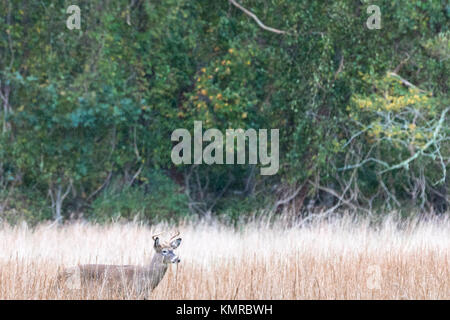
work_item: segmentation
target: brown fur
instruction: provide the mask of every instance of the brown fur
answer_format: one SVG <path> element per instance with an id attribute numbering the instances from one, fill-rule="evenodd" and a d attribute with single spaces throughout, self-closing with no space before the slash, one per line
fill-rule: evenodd
<path id="1" fill-rule="evenodd" d="M 155 242 L 154 245 L 155 253 L 150 263 L 146 266 L 124 265 L 86 264 L 68 268 L 59 273 L 57 278 L 59 287 L 63 284 L 67 286 L 69 279 L 72 283 L 69 287 L 72 289 L 79 289 L 93 284 L 97 284 L 111 288 L 117 288 L 121 290 L 135 290 L 139 295 L 143 294 L 145 298 L 160 282 L 164 276 L 168 268 L 168 263 L 178 263 L 180 259 L 172 252 L 181 243 L 181 238 L 168 243 L 161 244 L 158 237 L 154 237 Z"/>

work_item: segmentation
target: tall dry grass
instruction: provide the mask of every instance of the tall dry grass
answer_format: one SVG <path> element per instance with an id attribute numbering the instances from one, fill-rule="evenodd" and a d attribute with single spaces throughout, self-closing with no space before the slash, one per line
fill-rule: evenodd
<path id="1" fill-rule="evenodd" d="M 183 241 L 178 251 L 182 260 L 178 266 L 172 266 L 157 288 L 150 294 L 150 299 L 450 299 L 450 219 L 421 221 L 415 220 L 400 224 L 389 217 L 376 226 L 370 226 L 368 220 L 356 221 L 350 217 L 336 220 L 312 223 L 304 226 L 269 226 L 259 222 L 250 223 L 237 230 L 217 223 L 186 223 L 178 226 L 182 234 Z M 137 224 L 116 224 L 104 226 L 76 223 L 60 227 L 41 225 L 32 229 L 24 225 L 15 227 L 5 225 L 0 228 L 0 299 L 133 299 L 138 297 L 129 292 L 111 292 L 100 286 L 77 290 L 59 289 L 53 284 L 59 268 L 80 263 L 144 264 L 150 260 L 153 253 L 151 235 L 158 231 L 175 229 L 163 224 L 149 227 Z"/>

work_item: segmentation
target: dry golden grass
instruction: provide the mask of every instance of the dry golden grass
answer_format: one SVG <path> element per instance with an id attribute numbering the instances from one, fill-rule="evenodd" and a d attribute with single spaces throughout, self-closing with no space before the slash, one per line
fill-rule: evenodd
<path id="1" fill-rule="evenodd" d="M 262 223 L 250 223 L 238 230 L 216 223 L 186 223 L 178 226 L 184 239 L 178 251 L 182 263 L 171 267 L 159 285 L 151 294 L 149 299 L 450 299 L 450 219 L 431 220 L 423 222 L 413 221 L 400 224 L 388 218 L 376 227 L 370 227 L 368 222 L 347 218 L 329 222 L 319 222 L 301 227 L 266 226 Z M 101 287 L 91 287 L 80 290 L 58 289 L 54 284 L 58 269 L 82 263 L 131 264 L 144 264 L 150 260 L 153 253 L 151 235 L 158 231 L 175 229 L 166 225 L 146 226 L 135 224 L 115 224 L 104 226 L 77 223 L 59 227 L 43 224 L 31 230 L 25 226 L 13 227 L 5 225 L 0 228 L 0 299 L 134 299 L 138 297 L 131 292 L 116 291 L 111 292 Z"/>

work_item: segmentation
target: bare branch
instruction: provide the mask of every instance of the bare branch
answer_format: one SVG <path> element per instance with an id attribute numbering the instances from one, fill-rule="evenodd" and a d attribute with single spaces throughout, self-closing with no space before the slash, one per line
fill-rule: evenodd
<path id="1" fill-rule="evenodd" d="M 405 55 L 406 53 L 406 58 L 400 62 L 400 64 L 394 69 L 394 73 L 397 74 L 398 74 L 400 70 L 403 66 L 403 65 L 407 63 L 407 62 L 410 58 L 410 56 L 406 51 Z"/>
<path id="2" fill-rule="evenodd" d="M 446 108 L 442 113 L 440 117 L 440 119 L 435 129 L 433 134 L 433 138 L 426 143 L 422 148 L 411 157 L 407 159 L 396 165 L 389 167 L 386 169 L 380 172 L 380 174 L 397 169 L 402 168 L 408 168 L 410 162 L 411 162 L 417 158 L 425 152 L 431 145 L 435 144 L 438 140 L 438 135 L 441 129 L 446 117 L 446 113 L 450 110 L 450 108 Z"/>
<path id="3" fill-rule="evenodd" d="M 412 88 L 416 89 L 421 92 L 425 92 L 426 91 L 419 88 L 410 82 L 400 76 L 394 72 L 388 72 L 388 75 L 398 79 L 399 80 L 405 85 Z"/>
<path id="4" fill-rule="evenodd" d="M 143 163 L 134 175 L 128 184 L 128 188 L 131 187 L 135 180 L 140 174 L 141 173 L 144 166 Z"/>
<path id="5" fill-rule="evenodd" d="M 338 69 L 334 75 L 334 80 L 336 80 L 340 72 L 341 73 L 343 71 L 344 67 L 344 55 L 342 54 L 339 65 Z"/>
<path id="6" fill-rule="evenodd" d="M 112 170 L 108 173 L 107 177 L 102 185 L 98 188 L 91 194 L 86 198 L 86 201 L 88 201 L 99 192 L 108 184 L 112 175 Z"/>
<path id="7" fill-rule="evenodd" d="M 305 186 L 306 182 L 305 182 L 299 186 L 291 195 L 284 199 L 280 200 L 278 200 L 275 204 L 272 209 L 272 212 L 276 212 L 279 206 L 283 205 L 288 203 L 296 197 L 303 188 Z"/>
<path id="8" fill-rule="evenodd" d="M 347 205 L 355 209 L 358 209 L 366 212 L 370 215 L 370 211 L 362 207 L 360 207 L 352 203 L 351 200 L 344 199 L 344 197 L 351 185 L 357 171 L 353 171 L 352 175 L 344 190 L 340 196 L 334 189 L 333 191 L 333 189 L 321 186 L 317 183 L 310 180 L 306 181 L 315 187 L 316 188 L 324 191 L 332 195 L 338 199 L 338 203 L 333 207 L 325 211 L 326 215 L 332 212 L 339 207 L 342 203 Z"/>
<path id="9" fill-rule="evenodd" d="M 256 15 L 242 6 L 234 0 L 229 0 L 229 2 L 249 16 L 263 29 L 277 34 L 287 34 L 287 32 L 285 31 L 269 27 L 263 24 Z"/>
<path id="10" fill-rule="evenodd" d="M 63 194 L 61 199 L 63 200 L 60 202 L 64 201 L 65 197 L 66 198 L 73 186 L 73 181 L 74 180 L 70 179 L 69 184 L 64 194 Z"/>

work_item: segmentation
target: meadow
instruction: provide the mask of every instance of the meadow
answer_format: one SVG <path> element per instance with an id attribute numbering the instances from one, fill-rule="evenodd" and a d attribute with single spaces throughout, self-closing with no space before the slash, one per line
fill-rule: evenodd
<path id="1" fill-rule="evenodd" d="M 183 222 L 176 226 L 166 224 L 150 225 L 138 223 L 116 223 L 101 225 L 82 222 L 69 223 L 61 226 L 53 224 L 41 224 L 32 228 L 24 224 L 13 226 L 4 224 L 0 228 L 0 299 L 136 299 L 132 292 L 106 290 L 102 286 L 77 289 L 60 289 L 55 286 L 55 277 L 61 268 L 84 263 L 134 264 L 142 265 L 148 262 L 153 254 L 153 243 L 151 236 L 157 232 L 180 230 L 183 241 L 177 251 L 181 259 L 181 264 L 171 265 L 161 284 L 150 294 L 149 299 L 450 299 L 450 222 L 448 217 L 421 219 L 399 220 L 391 216 L 374 223 L 368 219 L 348 217 L 296 224 L 272 223 L 262 220 L 251 222 L 236 228 L 214 221 Z"/>

